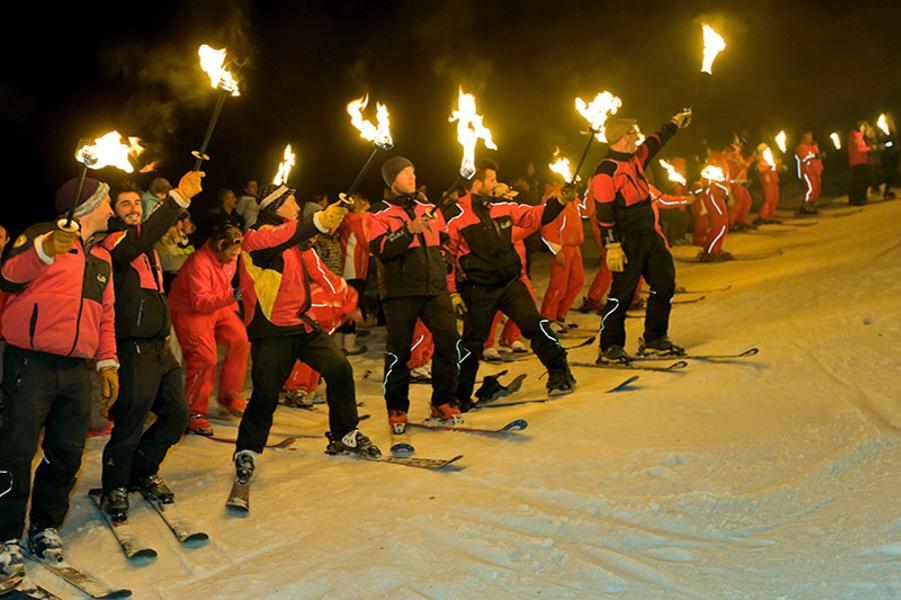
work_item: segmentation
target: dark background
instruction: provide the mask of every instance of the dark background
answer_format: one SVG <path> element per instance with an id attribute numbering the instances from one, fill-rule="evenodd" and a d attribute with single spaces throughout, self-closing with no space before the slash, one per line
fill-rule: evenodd
<path id="1" fill-rule="evenodd" d="M 348 186 L 371 149 L 349 124 L 344 104 L 368 91 L 372 100 L 388 104 L 396 150 L 412 159 L 432 196 L 454 181 L 461 154 L 449 116 L 461 84 L 475 96 L 500 151 L 477 150 L 501 161 L 501 179 L 512 180 L 532 160 L 543 177 L 555 145 L 575 162 L 584 144 L 583 122 L 572 106 L 575 95 L 589 100 L 606 88 L 624 100 L 620 115 L 638 117 L 649 132 L 686 102 L 697 82 L 702 50 L 700 22 L 710 22 L 729 44 L 714 64 L 714 75 L 695 104 L 696 121 L 665 150 L 665 155 L 701 153 L 705 140 L 719 147 L 728 141 L 730 131 L 748 129 L 753 146 L 785 128 L 793 147 L 803 129 L 813 129 L 823 149 L 831 148 L 827 133 L 837 129 L 843 136 L 857 118 L 874 121 L 879 112 L 895 110 L 901 100 L 901 67 L 898 2 L 883 1 L 836 3 L 759 0 L 739 3 L 679 2 L 372 1 L 364 2 L 223 2 L 141 3 L 56 7 L 34 3 L 5 24 L 0 100 L 7 179 L 2 220 L 14 229 L 53 216 L 54 189 L 79 171 L 72 155 L 78 138 L 95 137 L 112 129 L 143 138 L 149 147 L 145 160 L 161 158 L 159 173 L 174 182 L 193 164 L 188 152 L 199 145 L 217 95 L 198 66 L 197 45 L 227 46 L 242 87 L 242 96 L 228 99 L 212 141 L 203 201 L 210 202 L 218 186 L 241 188 L 246 178 L 272 179 L 285 142 L 293 145 L 299 158 L 290 181 L 302 199 L 317 193 L 333 194 Z M 366 181 L 364 192 L 379 195 L 378 162 Z M 588 163 L 591 169 L 605 147 L 596 144 Z M 108 168 L 96 176 L 112 182 L 119 173 Z M 835 154 L 826 167 L 844 165 Z M 146 185 L 153 174 L 139 178 Z"/>

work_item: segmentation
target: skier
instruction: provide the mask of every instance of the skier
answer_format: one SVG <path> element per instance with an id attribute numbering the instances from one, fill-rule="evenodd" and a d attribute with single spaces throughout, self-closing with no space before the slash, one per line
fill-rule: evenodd
<path id="1" fill-rule="evenodd" d="M 25 572 L 21 544 L 31 484 L 33 458 L 43 429 L 42 458 L 34 474 L 27 542 L 32 555 L 42 560 L 63 561 L 63 546 L 58 531 L 69 508 L 69 495 L 76 482 L 90 420 L 91 386 L 88 361 L 94 360 L 101 390 L 100 403 L 107 410 L 118 395 L 117 359 L 114 326 L 114 296 L 110 253 L 92 242 L 92 235 L 106 230 L 111 211 L 108 185 L 88 177 L 76 201 L 77 182 L 74 178 L 58 189 L 55 202 L 58 213 L 65 214 L 75 202 L 73 228 L 65 228 L 65 220 L 31 226 L 13 242 L 3 263 L 0 287 L 8 295 L 2 319 L 2 330 L 7 344 L 4 357 L 2 408 L 0 412 L 0 584 L 23 577 Z"/>
<path id="2" fill-rule="evenodd" d="M 581 290 L 585 278 L 581 250 L 581 245 L 584 240 L 584 234 L 581 215 L 578 202 L 568 203 L 557 219 L 541 227 L 542 240 L 555 256 L 551 266 L 550 280 L 541 307 L 541 313 L 544 318 L 555 322 L 562 332 L 568 329 L 565 318 L 569 309 Z"/>
<path id="3" fill-rule="evenodd" d="M 185 391 L 191 415 L 187 430 L 202 435 L 212 435 L 213 431 L 207 418 L 208 401 L 215 385 L 218 360 L 217 343 L 223 345 L 226 350 L 221 370 L 218 397 L 219 404 L 233 414 L 241 415 L 246 407 L 241 395 L 245 381 L 250 345 L 245 328 L 237 312 L 238 308 L 232 283 L 235 275 L 243 237 L 243 230 L 230 226 L 215 231 L 203 247 L 188 258 L 175 279 L 169 297 L 172 321 L 185 361 Z"/>
<path id="4" fill-rule="evenodd" d="M 672 257 L 664 240 L 657 230 L 650 189 L 644 170 L 650 160 L 679 129 L 688 126 L 692 110 L 686 109 L 676 114 L 658 131 L 639 144 L 643 136 L 635 119 L 617 119 L 607 122 L 606 135 L 610 146 L 606 157 L 597 167 L 591 183 L 598 221 L 603 230 L 605 240 L 607 265 L 613 273 L 613 280 L 601 324 L 599 362 L 628 363 L 631 357 L 625 351 L 625 316 L 641 276 L 650 284 L 645 323 L 645 332 L 639 347 L 639 354 L 684 354 L 684 349 L 673 343 L 667 336 L 672 297 L 675 291 L 675 271 Z"/>
<path id="5" fill-rule="evenodd" d="M 343 352 L 309 314 L 312 305 L 311 282 L 336 291 L 346 286 L 345 282 L 330 272 L 313 252 L 304 252 L 297 245 L 318 234 L 333 231 L 338 227 L 347 211 L 337 202 L 298 221 L 300 211 L 292 188 L 267 184 L 260 188 L 258 196 L 259 212 L 257 221 L 244 237 L 239 268 L 244 317 L 251 345 L 253 391 L 239 427 L 234 458 L 238 484 L 249 484 L 258 457 L 266 444 L 280 393 L 297 360 L 301 360 L 320 373 L 326 381 L 330 428 L 326 452 L 332 454 L 344 453 L 377 457 L 382 453 L 357 427 L 359 421 L 356 406 L 353 371 Z"/>
<path id="6" fill-rule="evenodd" d="M 803 183 L 805 192 L 803 200 L 798 210 L 799 214 L 817 214 L 816 201 L 820 195 L 823 166 L 818 145 L 814 139 L 811 130 L 803 134 L 801 142 L 797 147 L 795 153 L 798 177 Z"/>
<path id="7" fill-rule="evenodd" d="M 187 209 L 191 198 L 201 191 L 202 172 L 192 171 L 182 177 L 177 188 L 170 191 L 166 199 L 143 223 L 140 196 L 135 188 L 126 183 L 114 195 L 113 209 L 116 216 L 110 220 L 110 234 L 101 242 L 112 257 L 114 271 L 117 349 L 120 362 L 121 396 L 110 412 L 113 427 L 103 455 L 101 508 L 116 522 L 127 521 L 129 491 L 136 490 L 163 503 L 173 503 L 174 495 L 158 475 L 158 470 L 170 447 L 180 439 L 188 424 L 188 409 L 184 394 L 184 375 L 166 340 L 172 331 L 169 309 L 163 290 L 162 270 L 155 245 L 176 223 L 183 209 Z M 157 417 L 145 431 L 145 424 L 152 411 Z"/>
<path id="8" fill-rule="evenodd" d="M 574 189 L 567 187 L 562 194 L 566 200 L 551 198 L 544 205 L 532 206 L 505 199 L 491 198 L 497 183 L 497 164 L 487 159 L 476 163 L 476 173 L 468 183 L 468 193 L 448 210 L 449 246 L 455 272 L 455 286 L 466 306 L 460 363 L 460 377 L 457 389 L 457 399 L 462 409 L 467 410 L 472 407 L 472 392 L 487 333 L 496 312 L 500 310 L 518 326 L 549 373 L 547 388 L 550 395 L 554 396 L 572 393 L 575 388 L 575 381 L 570 372 L 565 351 L 551 330 L 547 319 L 542 318 L 522 278 L 523 263 L 512 242 L 512 227 L 532 229 L 551 222 L 563 211 L 566 202 L 573 202 L 578 197 Z"/>
<path id="9" fill-rule="evenodd" d="M 733 134 L 733 139 L 731 144 L 724 152 L 728 163 L 730 182 L 733 199 L 733 204 L 729 209 L 729 228 L 738 231 L 742 231 L 755 228 L 749 221 L 749 217 L 752 204 L 752 197 L 748 187 L 750 183 L 748 169 L 754 161 L 753 156 L 745 157 L 742 152 L 743 144 L 741 137 L 737 134 Z"/>
<path id="10" fill-rule="evenodd" d="M 432 334 L 434 353 L 431 370 L 433 391 L 430 404 L 432 417 L 453 424 L 462 423 L 462 418 L 454 400 L 458 377 L 457 346 L 459 340 L 454 309 L 447 286 L 448 265 L 441 248 L 446 242 L 447 232 L 443 215 L 417 191 L 414 165 L 406 157 L 396 156 L 385 161 L 380 170 L 387 189 L 385 199 L 373 205 L 367 217 L 367 226 L 370 232 L 370 251 L 376 261 L 379 289 L 387 322 L 384 374 L 384 391 L 390 425 L 396 433 L 405 432 L 409 407 L 409 359 L 415 324 L 419 318 Z"/>
<path id="11" fill-rule="evenodd" d="M 769 161 L 774 159 L 772 152 L 766 143 L 760 143 L 757 148 L 758 159 L 757 166 L 760 182 L 764 197 L 758 217 L 753 224 L 779 223 L 774 214 L 780 198 L 778 168 L 776 164 Z"/>

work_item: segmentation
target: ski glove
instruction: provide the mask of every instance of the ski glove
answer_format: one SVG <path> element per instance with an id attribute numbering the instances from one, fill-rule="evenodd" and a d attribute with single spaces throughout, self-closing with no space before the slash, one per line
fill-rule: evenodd
<path id="1" fill-rule="evenodd" d="M 346 207 L 340 202 L 329 204 L 325 209 L 314 214 L 314 218 L 317 226 L 320 230 L 334 231 L 340 225 L 348 211 Z"/>
<path id="2" fill-rule="evenodd" d="M 612 272 L 622 272 L 625 266 L 628 262 L 627 258 L 619 242 L 606 244 L 606 264 Z"/>
<path id="3" fill-rule="evenodd" d="M 202 191 L 202 186 L 201 181 L 205 174 L 203 171 L 191 171 L 182 176 L 176 189 L 176 190 L 184 199 L 188 201 Z"/>
<path id="4" fill-rule="evenodd" d="M 672 117 L 671 121 L 680 129 L 682 129 L 688 126 L 691 120 L 692 114 L 692 108 L 686 108 L 681 111 L 677 113 Z"/>
<path id="5" fill-rule="evenodd" d="M 109 410 L 115 402 L 117 398 L 119 390 L 119 381 L 116 367 L 109 366 L 101 368 L 97 373 L 98 381 L 100 388 L 100 395 L 99 400 L 101 413 L 104 417 L 108 416 Z"/>
<path id="6" fill-rule="evenodd" d="M 52 231 L 42 240 L 41 245 L 44 254 L 52 258 L 70 251 L 76 238 L 80 235 L 77 229 L 70 231 L 65 231 L 61 229 L 57 229 Z"/>
<path id="7" fill-rule="evenodd" d="M 467 312 L 466 306 L 459 293 L 452 293 L 451 298 L 454 310 L 455 313 L 458 319 L 462 319 L 464 314 Z"/>

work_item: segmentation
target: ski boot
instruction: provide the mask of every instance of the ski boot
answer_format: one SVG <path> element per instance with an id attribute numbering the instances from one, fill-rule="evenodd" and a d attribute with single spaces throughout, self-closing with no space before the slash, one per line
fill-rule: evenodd
<path id="1" fill-rule="evenodd" d="M 397 409 L 391 409 L 388 416 L 389 424 L 394 435 L 401 435 L 405 433 L 408 421 L 407 412 Z"/>
<path id="2" fill-rule="evenodd" d="M 500 345 L 505 348 L 514 353 L 527 353 L 528 349 L 521 341 L 517 340 L 512 341 L 508 344 L 501 340 Z"/>
<path id="3" fill-rule="evenodd" d="M 231 394 L 218 399 L 218 403 L 229 413 L 234 416 L 242 416 L 246 408 L 246 402 L 241 398 L 239 396 Z"/>
<path id="4" fill-rule="evenodd" d="M 516 392 L 521 388 L 523 377 L 516 377 L 511 384 L 506 386 L 500 383 L 500 377 L 506 374 L 506 369 L 497 374 L 485 376 L 482 384 L 475 393 L 477 400 L 477 404 L 485 404 L 493 402 L 499 399 L 510 395 Z"/>
<path id="5" fill-rule="evenodd" d="M 546 385 L 549 397 L 557 397 L 569 394 L 575 392 L 576 381 L 571 372 L 568 365 L 561 370 L 556 370 L 553 372 L 549 372 L 548 381 Z"/>
<path id="6" fill-rule="evenodd" d="M 489 362 L 499 362 L 502 360 L 501 356 L 499 352 L 494 346 L 483 349 L 482 356 L 482 360 Z"/>
<path id="7" fill-rule="evenodd" d="M 449 403 L 448 403 L 437 406 L 431 404 L 431 419 L 446 425 L 458 425 L 463 423 L 463 418 L 459 408 Z"/>
<path id="8" fill-rule="evenodd" d="M 136 483 L 131 486 L 132 491 L 140 492 L 144 497 L 161 504 L 170 504 L 175 502 L 174 494 L 171 490 L 162 480 L 157 474 L 153 474 L 137 481 Z"/>
<path id="9" fill-rule="evenodd" d="M 38 525 L 33 524 L 29 527 L 28 534 L 28 545 L 30 553 L 36 558 L 53 563 L 54 562 L 62 562 L 64 559 L 62 541 L 56 529 L 52 528 L 42 528 Z"/>
<path id="10" fill-rule="evenodd" d="M 641 337 L 639 340 L 639 345 L 638 356 L 681 356 L 685 354 L 685 349 L 675 344 L 668 337 L 664 336 L 646 343 Z"/>
<path id="11" fill-rule="evenodd" d="M 127 514 L 129 507 L 128 490 L 124 487 L 117 487 L 108 491 L 104 490 L 101 496 L 101 508 L 110 518 L 114 523 L 118 523 L 127 521 Z"/>
<path id="12" fill-rule="evenodd" d="M 326 432 L 326 437 L 330 440 L 325 452 L 333 455 L 341 453 L 355 455 L 360 455 L 367 458 L 378 458 L 382 455 L 380 449 L 372 443 L 370 439 L 357 429 L 353 429 L 342 437 L 332 436 L 330 432 Z"/>
<path id="13" fill-rule="evenodd" d="M 205 415 L 199 414 L 192 414 L 189 421 L 187 429 L 188 432 L 209 437 L 214 435 L 213 428 Z"/>
<path id="14" fill-rule="evenodd" d="M 304 409 L 313 407 L 313 403 L 312 400 L 307 392 L 303 390 L 287 390 L 284 395 L 284 406 L 292 408 L 299 408 Z"/>
<path id="15" fill-rule="evenodd" d="M 430 382 L 432 378 L 432 374 L 429 365 L 423 365 L 423 366 L 410 369 L 410 382 Z"/>
<path id="16" fill-rule="evenodd" d="M 20 542 L 15 539 L 0 543 L 0 589 L 4 589 L 9 584 L 10 588 L 17 584 L 26 574 L 26 570 Z"/>
<path id="17" fill-rule="evenodd" d="M 583 297 L 581 306 L 577 307 L 577 311 L 583 314 L 587 314 L 598 310 L 602 307 L 598 303 L 592 300 L 586 296 L 587 297 Z"/>
<path id="18" fill-rule="evenodd" d="M 345 333 L 342 342 L 342 349 L 345 356 L 354 356 L 364 354 L 367 350 L 367 346 L 363 345 L 358 345 L 356 342 L 357 335 L 354 333 Z"/>
<path id="19" fill-rule="evenodd" d="M 596 364 L 600 365 L 611 364 L 617 364 L 626 365 L 630 364 L 633 360 L 631 356 L 627 354 L 623 347 L 618 345 L 614 345 L 605 349 L 601 349 L 596 360 Z"/>
<path id="20" fill-rule="evenodd" d="M 236 483 L 243 485 L 248 485 L 255 470 L 257 454 L 251 450 L 241 450 L 234 455 L 234 462 L 236 470 Z"/>

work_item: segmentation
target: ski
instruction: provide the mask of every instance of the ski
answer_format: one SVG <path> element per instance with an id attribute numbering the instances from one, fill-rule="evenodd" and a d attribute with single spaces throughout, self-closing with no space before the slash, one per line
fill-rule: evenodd
<path id="1" fill-rule="evenodd" d="M 176 537 L 180 543 L 185 543 L 197 541 L 204 541 L 209 539 L 209 535 L 192 526 L 190 522 L 185 516 L 181 514 L 175 502 L 163 503 L 156 499 L 142 493 L 142 497 L 155 511 L 161 518 Z"/>
<path id="2" fill-rule="evenodd" d="M 596 335 L 591 335 L 580 342 L 569 345 L 564 345 L 563 348 L 568 351 L 574 350 L 580 348 L 593 344 L 596 339 Z M 513 362 L 537 357 L 531 350 L 527 353 L 518 353 L 515 355 L 501 360 L 504 362 Z M 574 330 L 570 330 L 564 332 L 562 337 Z M 513 353 L 504 353 L 508 355 Z"/>
<path id="3" fill-rule="evenodd" d="M 430 420 L 420 423 L 408 423 L 408 427 L 414 427 L 432 430 L 455 431 L 459 431 L 471 433 L 494 434 L 502 434 L 521 431 L 528 427 L 528 422 L 522 419 L 516 419 L 499 428 L 471 427 L 456 425 L 444 424 Z"/>
<path id="4" fill-rule="evenodd" d="M 63 599 L 44 588 L 31 582 L 26 578 L 18 578 L 10 582 L 6 582 L 0 585 L 0 596 L 5 600 L 61 600 Z"/>
<path id="5" fill-rule="evenodd" d="M 696 257 L 692 258 L 674 257 L 675 261 L 682 263 L 709 264 L 721 264 L 733 261 L 743 261 L 758 260 L 778 256 L 783 254 L 783 249 L 776 249 L 771 251 L 754 254 L 747 254 L 743 255 L 739 254 L 733 255 L 731 260 L 702 262 Z"/>
<path id="6" fill-rule="evenodd" d="M 633 357 L 633 361 L 644 361 L 667 360 L 675 358 L 701 360 L 726 360 L 751 357 L 759 354 L 759 348 L 752 347 L 742 352 L 731 354 L 687 354 L 683 355 L 657 356 L 652 355 L 648 356 L 637 356 Z"/>
<path id="7" fill-rule="evenodd" d="M 265 448 L 274 449 L 290 449 L 291 446 L 297 438 L 321 439 L 321 435 L 309 434 L 297 434 L 273 443 L 265 445 Z M 235 438 L 216 436 L 201 436 L 211 441 L 229 444 L 236 444 L 237 439 Z"/>
<path id="8" fill-rule="evenodd" d="M 472 412 L 478 410 L 519 406 L 527 404 L 542 404 L 558 400 L 563 396 L 556 398 L 543 398 L 519 400 L 501 403 L 493 403 L 482 405 L 478 403 L 471 409 L 467 412 Z M 612 388 L 608 389 L 605 393 L 611 393 L 623 390 L 640 378 L 637 374 L 627 378 Z"/>
<path id="9" fill-rule="evenodd" d="M 249 511 L 249 497 L 250 483 L 241 483 L 236 479 L 234 482 L 225 505 L 233 514 L 247 514 Z"/>
<path id="10" fill-rule="evenodd" d="M 681 370 L 686 368 L 689 364 L 684 360 L 680 360 L 664 367 L 657 367 L 642 365 L 611 363 L 604 364 L 581 362 L 571 362 L 570 366 L 575 367 L 613 369 L 636 370 L 648 371 L 669 372 L 677 374 L 681 374 Z"/>
<path id="11" fill-rule="evenodd" d="M 132 596 L 132 591 L 125 588 L 118 589 L 112 588 L 98 580 L 94 576 L 64 562 L 60 563 L 38 560 L 37 562 L 53 573 L 92 598 L 103 599 L 125 598 Z"/>
<path id="12" fill-rule="evenodd" d="M 409 437 L 406 432 L 402 433 L 396 433 L 392 431 L 390 451 L 392 457 L 396 457 L 400 458 L 411 457 L 415 452 L 415 448 L 410 442 Z"/>
<path id="13" fill-rule="evenodd" d="M 682 294 L 702 294 L 727 291 L 731 289 L 733 285 L 729 284 L 722 287 L 717 288 L 713 288 L 701 290 L 689 290 L 683 287 L 678 287 L 675 292 L 677 295 Z"/>
<path id="14" fill-rule="evenodd" d="M 90 490 L 88 495 L 111 530 L 126 556 L 130 560 L 140 558 L 150 558 L 158 556 L 156 550 L 148 545 L 143 544 L 136 534 L 130 528 L 128 521 L 117 523 L 112 521 L 110 517 L 101 507 L 101 498 L 102 490 L 98 488 Z"/>
<path id="15" fill-rule="evenodd" d="M 639 379 L 639 375 L 635 375 L 628 378 L 616 386 L 606 391 L 606 393 L 613 393 L 625 390 L 633 383 Z"/>
<path id="16" fill-rule="evenodd" d="M 449 459 L 438 459 L 411 457 L 388 457 L 384 456 L 376 458 L 360 457 L 368 461 L 386 463 L 410 467 L 421 468 L 431 470 L 440 470 L 454 463 L 463 458 L 462 454 Z"/>

